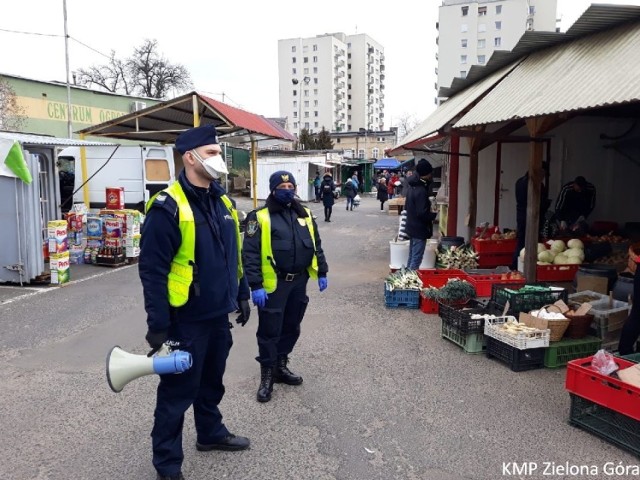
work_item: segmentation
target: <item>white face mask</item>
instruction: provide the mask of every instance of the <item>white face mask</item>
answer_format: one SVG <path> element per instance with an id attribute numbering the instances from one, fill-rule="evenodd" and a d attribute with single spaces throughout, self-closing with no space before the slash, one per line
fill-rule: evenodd
<path id="1" fill-rule="evenodd" d="M 192 152 L 198 161 L 202 164 L 206 171 L 212 179 L 219 179 L 221 174 L 228 174 L 228 170 L 226 164 L 222 158 L 221 154 L 217 154 L 204 159 L 200 156 L 196 150 L 192 150 Z"/>

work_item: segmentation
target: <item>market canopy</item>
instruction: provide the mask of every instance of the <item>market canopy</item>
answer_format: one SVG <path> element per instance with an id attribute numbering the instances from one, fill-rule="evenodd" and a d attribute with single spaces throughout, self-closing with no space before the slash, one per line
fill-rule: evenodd
<path id="1" fill-rule="evenodd" d="M 262 116 L 225 104 L 194 91 L 184 95 L 76 132 L 83 135 L 131 140 L 146 142 L 173 143 L 179 134 L 197 124 L 202 125 L 213 124 L 218 131 L 219 136 L 229 143 L 245 143 L 252 140 L 279 139 L 295 141 L 295 137 L 287 132 L 276 123 Z"/>
<path id="2" fill-rule="evenodd" d="M 400 163 L 397 159 L 393 158 L 382 158 L 372 165 L 374 169 L 395 169 L 400 167 Z"/>

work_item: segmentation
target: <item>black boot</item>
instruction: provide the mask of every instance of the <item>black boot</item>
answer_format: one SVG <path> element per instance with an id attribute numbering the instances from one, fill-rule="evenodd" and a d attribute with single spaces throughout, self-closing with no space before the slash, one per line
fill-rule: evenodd
<path id="1" fill-rule="evenodd" d="M 270 401 L 273 388 L 274 379 L 273 372 L 273 367 L 261 366 L 261 380 L 259 388 L 257 394 L 257 400 L 260 402 L 266 402 Z"/>
<path id="2" fill-rule="evenodd" d="M 277 366 L 274 373 L 274 379 L 276 383 L 284 383 L 288 385 L 300 385 L 303 381 L 302 377 L 291 372 L 287 366 L 288 362 L 288 356 L 279 356 Z"/>

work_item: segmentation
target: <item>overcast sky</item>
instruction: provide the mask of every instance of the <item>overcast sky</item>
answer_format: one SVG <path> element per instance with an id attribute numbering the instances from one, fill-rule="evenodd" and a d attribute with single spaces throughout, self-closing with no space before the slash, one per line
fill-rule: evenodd
<path id="1" fill-rule="evenodd" d="M 436 34 L 439 0 L 354 1 L 330 0 L 314 3 L 312 7 L 300 0 L 226 2 L 186 0 L 163 2 L 112 0 L 108 2 L 88 2 L 84 0 L 67 0 L 69 35 L 74 38 L 69 45 L 71 70 L 106 62 L 104 55 L 115 49 L 117 57 L 126 57 L 146 38 L 157 38 L 161 50 L 170 61 L 184 64 L 190 72 L 197 90 L 219 99 L 224 91 L 226 102 L 264 116 L 278 116 L 277 39 L 313 36 L 324 33 L 343 32 L 347 34 L 366 33 L 384 46 L 386 61 L 386 128 L 391 127 L 401 115 L 411 115 L 420 121 L 434 110 Z M 3 14 L 0 18 L 0 72 L 43 80 L 66 80 L 63 29 L 63 0 L 22 0 L 3 3 Z M 562 19 L 561 27 L 564 32 L 592 2 L 588 0 L 558 0 L 558 17 Z M 603 0 L 607 3 L 640 5 L 640 0 Z M 29 35 L 2 31 L 9 30 L 58 35 L 58 37 Z"/>

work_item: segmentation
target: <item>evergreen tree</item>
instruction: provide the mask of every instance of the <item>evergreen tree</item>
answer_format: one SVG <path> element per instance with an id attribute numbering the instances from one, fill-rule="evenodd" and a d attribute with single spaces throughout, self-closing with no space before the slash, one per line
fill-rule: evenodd
<path id="1" fill-rule="evenodd" d="M 331 150 L 334 146 L 328 131 L 323 127 L 321 131 L 317 136 L 315 143 L 315 148 L 319 150 Z"/>
<path id="2" fill-rule="evenodd" d="M 312 150 L 316 149 L 316 142 L 310 134 L 308 129 L 302 129 L 300 133 L 298 144 L 298 150 Z"/>

